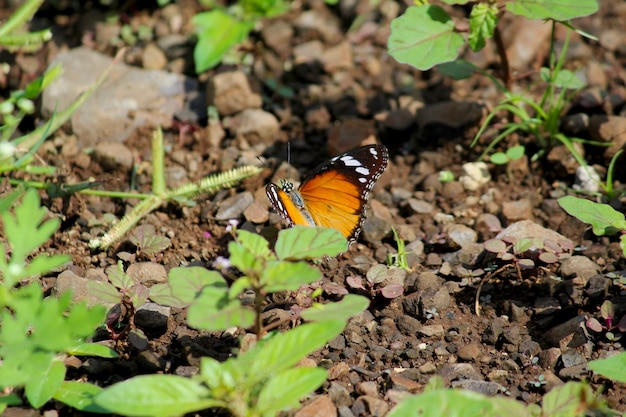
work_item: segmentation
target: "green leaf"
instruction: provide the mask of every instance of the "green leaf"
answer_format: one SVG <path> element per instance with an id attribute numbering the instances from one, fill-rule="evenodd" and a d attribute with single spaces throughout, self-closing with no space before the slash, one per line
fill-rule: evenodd
<path id="1" fill-rule="evenodd" d="M 584 82 L 573 72 L 568 70 L 563 69 L 559 70 L 553 80 L 552 73 L 550 69 L 546 67 L 542 67 L 540 70 L 540 76 L 543 81 L 548 83 L 552 83 L 555 87 L 577 90 L 584 88 L 586 86 Z"/>
<path id="2" fill-rule="evenodd" d="M 301 313 L 301 317 L 309 321 L 342 320 L 347 322 L 349 318 L 357 315 L 363 312 L 369 305 L 370 300 L 362 296 L 351 294 L 347 294 L 341 301 L 324 304 L 315 304 Z"/>
<path id="3" fill-rule="evenodd" d="M 87 281 L 86 288 L 89 294 L 95 297 L 99 300 L 104 303 L 119 303 L 122 298 L 122 295 L 116 287 L 111 284 L 107 282 L 91 280 L 93 281 Z"/>
<path id="4" fill-rule="evenodd" d="M 171 288 L 169 284 L 156 284 L 150 288 L 149 294 L 149 298 L 153 301 L 159 304 L 179 308 L 184 308 L 188 306 L 190 302 L 186 302 L 177 297 L 173 296 L 172 293 Z"/>
<path id="5" fill-rule="evenodd" d="M 622 234 L 620 237 L 620 240 L 619 245 L 622 250 L 625 257 L 626 257 L 626 234 Z"/>
<path id="6" fill-rule="evenodd" d="M 105 358 L 118 358 L 119 354 L 114 350 L 106 346 L 95 343 L 84 343 L 65 350 L 67 354 L 78 356 L 93 356 Z"/>
<path id="7" fill-rule="evenodd" d="M 464 390 L 437 390 L 410 397 L 399 403 L 386 417 L 403 417 L 410 416 L 431 417 L 462 417 L 469 416 L 492 417 L 500 416 L 515 417 L 529 417 L 524 405 L 512 399 L 501 397 L 489 397 L 475 392 Z"/>
<path id="8" fill-rule="evenodd" d="M 192 302 L 196 298 L 200 296 L 204 288 L 209 287 L 219 290 L 220 294 L 227 290 L 227 284 L 223 276 L 216 271 L 210 271 L 202 267 L 177 267 L 171 269 L 168 274 L 168 278 L 172 296 L 188 304 Z"/>
<path id="9" fill-rule="evenodd" d="M 94 399 L 96 404 L 115 413 L 127 416 L 173 417 L 215 406 L 222 406 L 221 402 L 208 398 L 209 391 L 195 380 L 173 375 L 145 375 L 135 377 L 113 385 L 105 389 L 96 395 Z"/>
<path id="10" fill-rule="evenodd" d="M 518 0 L 505 3 L 506 9 L 513 14 L 520 15 L 530 19 L 553 19 L 559 21 L 564 21 L 593 14 L 598 10 L 598 4 L 596 0 L 578 0 L 573 2 L 570 0 Z"/>
<path id="11" fill-rule="evenodd" d="M 263 286 L 265 291 L 270 292 L 297 290 L 300 286 L 314 282 L 321 279 L 321 272 L 317 269 L 304 262 L 299 262 L 295 263 L 280 261 L 269 261 L 266 265 L 262 272 L 260 281 Z"/>
<path id="12" fill-rule="evenodd" d="M 509 159 L 505 153 L 501 152 L 497 152 L 495 153 L 489 157 L 490 162 L 491 162 L 497 165 L 504 165 L 508 163 Z"/>
<path id="13" fill-rule="evenodd" d="M 280 231 L 276 242 L 275 249 L 277 257 L 282 260 L 295 260 L 316 259 L 325 256 L 336 256 L 347 250 L 347 240 L 338 230 L 330 228 L 311 227 L 303 226 L 294 226 L 294 227 Z"/>
<path id="14" fill-rule="evenodd" d="M 609 379 L 617 381 L 617 382 L 626 383 L 626 351 L 609 357 L 605 359 L 596 360 L 589 362 L 587 367 L 597 373 Z"/>
<path id="15" fill-rule="evenodd" d="M 477 70 L 475 65 L 464 60 L 460 59 L 458 60 L 444 63 L 437 65 L 437 70 L 442 74 L 452 78 L 454 80 L 459 80 L 466 79 L 473 75 Z"/>
<path id="16" fill-rule="evenodd" d="M 65 377 L 66 371 L 65 365 L 60 360 L 53 360 L 44 373 L 37 378 L 32 378 L 25 384 L 25 393 L 30 404 L 35 408 L 39 408 L 49 401 L 61 385 Z"/>
<path id="17" fill-rule="evenodd" d="M 391 21 L 391 33 L 388 39 L 388 53 L 398 61 L 411 65 L 421 70 L 426 70 L 438 64 L 455 60 L 458 56 L 459 49 L 465 42 L 463 36 L 456 32 L 454 23 L 450 16 L 440 7 L 432 5 L 425 6 L 413 6 L 408 8 L 403 15 Z"/>
<path id="18" fill-rule="evenodd" d="M 187 317 L 188 324 L 192 327 L 208 331 L 217 331 L 226 329 L 235 326 L 246 328 L 250 327 L 254 322 L 254 313 L 250 310 L 242 306 L 239 300 L 228 300 L 228 290 L 220 292 L 205 289 L 200 297 L 189 307 Z"/>
<path id="19" fill-rule="evenodd" d="M 506 156 L 512 161 L 514 161 L 520 159 L 524 156 L 525 152 L 525 147 L 522 145 L 517 145 L 510 148 L 506 150 Z"/>
<path id="20" fill-rule="evenodd" d="M 585 410 L 592 407 L 592 400 L 594 396 L 593 390 L 587 384 L 579 382 L 569 382 L 564 385 L 558 386 L 554 388 L 543 397 L 542 404 L 542 415 L 553 417 L 559 417 L 582 416 L 586 415 Z"/>
<path id="21" fill-rule="evenodd" d="M 261 271 L 264 260 L 273 258 L 268 242 L 260 235 L 251 233 L 244 230 L 237 230 L 237 241 L 229 243 L 230 261 L 233 266 L 237 268 L 246 275 L 254 275 Z"/>
<path id="22" fill-rule="evenodd" d="M 163 251 L 170 246 L 171 242 L 167 237 L 156 234 L 155 226 L 149 225 L 142 225 L 135 228 L 131 233 L 129 239 L 134 245 L 138 247 L 147 254 L 152 254 Z"/>
<path id="23" fill-rule="evenodd" d="M 112 265 L 106 268 L 105 272 L 111 284 L 120 289 L 129 290 L 136 284 L 132 279 L 124 270 L 122 261 L 118 261 L 117 265 Z"/>
<path id="24" fill-rule="evenodd" d="M 617 211 L 607 204 L 600 204 L 584 199 L 578 198 L 571 196 L 565 196 L 558 200 L 559 205 L 569 214 L 584 222 L 592 225 L 593 233 L 598 236 L 614 234 L 626 229 L 626 223 L 624 214 Z"/>
<path id="25" fill-rule="evenodd" d="M 17 394 L 13 393 L 6 395 L 0 395 L 0 414 L 3 410 L 4 409 L 2 407 L 22 405 L 23 403 L 21 399 Z"/>
<path id="26" fill-rule="evenodd" d="M 196 26 L 197 30 L 198 41 L 194 50 L 194 57 L 196 72 L 200 73 L 215 66 L 220 63 L 224 55 L 236 45 L 246 39 L 253 26 L 249 23 L 245 23 L 237 20 L 221 9 L 216 9 L 208 12 L 197 13 L 192 19 L 193 24 Z"/>
<path id="27" fill-rule="evenodd" d="M 486 3 L 480 3 L 473 6 L 470 15 L 470 33 L 468 37 L 468 43 L 473 51 L 478 51 L 484 48 L 486 39 L 493 37 L 494 31 L 497 23 L 498 7 L 494 4 L 490 5 Z"/>
<path id="28" fill-rule="evenodd" d="M 328 373 L 325 369 L 317 368 L 293 368 L 282 372 L 277 375 L 272 377 L 259 394 L 256 410 L 259 415 L 277 415 L 279 411 L 300 407 L 300 399 L 318 389 L 326 379 Z"/>
<path id="29" fill-rule="evenodd" d="M 241 355 L 238 359 L 253 361 L 249 373 L 252 382 L 262 381 L 269 375 L 278 373 L 290 368 L 307 355 L 322 347 L 342 332 L 345 327 L 346 322 L 334 320 L 314 323 L 307 323 L 289 331 L 275 336 Z"/>
<path id="30" fill-rule="evenodd" d="M 104 414 L 111 414 L 111 410 L 106 409 L 95 404 L 94 399 L 95 395 L 101 392 L 102 388 L 92 384 L 74 381 L 64 381 L 56 392 L 53 397 L 56 400 L 76 409 L 84 412 Z"/>

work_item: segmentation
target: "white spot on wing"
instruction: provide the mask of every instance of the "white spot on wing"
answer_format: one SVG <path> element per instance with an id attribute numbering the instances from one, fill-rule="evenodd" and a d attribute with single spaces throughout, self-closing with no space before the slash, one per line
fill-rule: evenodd
<path id="1" fill-rule="evenodd" d="M 362 166 L 361 162 L 359 160 L 355 159 L 351 156 L 350 155 L 346 155 L 341 158 L 341 161 L 347 166 L 356 166 L 354 167 Z"/>
<path id="2" fill-rule="evenodd" d="M 362 183 L 366 183 L 367 181 L 367 179 L 366 178 L 361 177 L 357 179 L 359 180 L 358 181 Z"/>
<path id="3" fill-rule="evenodd" d="M 359 167 L 355 169 L 356 172 L 362 175 L 366 175 L 366 176 L 370 174 L 370 170 L 364 167 Z"/>

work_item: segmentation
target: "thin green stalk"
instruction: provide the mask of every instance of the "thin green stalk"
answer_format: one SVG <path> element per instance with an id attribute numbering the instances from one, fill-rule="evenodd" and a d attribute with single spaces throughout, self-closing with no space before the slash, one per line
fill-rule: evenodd
<path id="1" fill-rule="evenodd" d="M 152 190 L 154 194 L 162 196 L 166 193 L 165 178 L 164 151 L 162 130 L 160 127 L 154 131 L 152 138 L 152 165 L 153 169 L 152 182 Z"/>
<path id="2" fill-rule="evenodd" d="M 25 3 L 18 9 L 14 12 L 12 14 L 8 21 L 7 21 L 2 25 L 0 25 L 0 37 L 6 36 L 14 31 L 30 20 L 42 4 L 43 4 L 44 0 L 30 0 Z"/>

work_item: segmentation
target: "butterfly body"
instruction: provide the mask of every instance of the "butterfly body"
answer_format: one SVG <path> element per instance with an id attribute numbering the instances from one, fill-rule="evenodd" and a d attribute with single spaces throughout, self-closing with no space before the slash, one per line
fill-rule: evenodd
<path id="1" fill-rule="evenodd" d="M 351 241 L 356 240 L 364 220 L 370 191 L 384 171 L 388 162 L 388 151 L 383 145 L 370 145 L 358 148 L 336 156 L 314 169 L 297 190 L 291 182 L 283 180 L 280 186 L 273 183 L 267 185 L 266 192 L 270 201 L 279 214 L 292 225 L 317 226 L 335 228 Z"/>

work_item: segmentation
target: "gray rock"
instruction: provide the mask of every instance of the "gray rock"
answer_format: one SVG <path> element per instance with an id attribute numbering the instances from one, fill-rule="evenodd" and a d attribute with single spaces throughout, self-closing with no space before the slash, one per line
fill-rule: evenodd
<path id="1" fill-rule="evenodd" d="M 418 331 L 418 336 L 443 338 L 444 334 L 444 329 L 442 325 L 437 324 L 435 325 L 427 325 L 421 326 L 421 327 Z"/>
<path id="2" fill-rule="evenodd" d="M 560 274 L 565 278 L 578 278 L 583 286 L 586 286 L 592 276 L 599 274 L 601 270 L 600 266 L 587 257 L 585 256 L 572 256 L 562 261 L 560 268 Z"/>
<path id="3" fill-rule="evenodd" d="M 440 313 L 449 307 L 451 299 L 450 295 L 446 287 L 443 286 L 438 288 L 428 288 L 423 291 L 420 298 L 421 312 L 424 313 L 427 311 L 433 311 L 433 309 Z"/>
<path id="4" fill-rule="evenodd" d="M 337 407 L 344 406 L 349 406 L 353 403 L 349 392 L 344 385 L 336 382 L 331 382 L 329 389 L 328 388 L 328 393 L 332 401 Z"/>
<path id="5" fill-rule="evenodd" d="M 557 232 L 539 225 L 530 220 L 523 220 L 512 224 L 505 229 L 496 236 L 496 239 L 501 239 L 506 236 L 518 239 L 527 238 L 533 238 L 537 237 L 546 240 L 550 240 L 553 242 L 566 241 L 570 241 L 569 239 Z"/>
<path id="6" fill-rule="evenodd" d="M 83 147 L 92 147 L 96 144 L 105 141 L 122 142 L 140 126 L 169 126 L 175 114 L 182 108 L 188 92 L 197 90 L 198 86 L 196 81 L 181 75 L 159 70 L 145 70 L 119 63 L 113 67 L 109 76 L 90 98 L 85 101 L 71 117 L 71 127 Z M 91 87 L 106 68 L 112 63 L 112 59 L 89 48 L 80 47 L 59 54 L 51 61 L 50 66 L 60 64 L 63 69 L 61 76 L 54 81 L 44 90 L 42 98 L 42 113 L 48 117 L 69 107 L 87 88 Z M 198 103 L 198 108 L 206 109 L 206 103 Z"/>
<path id="7" fill-rule="evenodd" d="M 248 207 L 253 203 L 254 199 L 253 194 L 247 191 L 236 194 L 226 199 L 219 203 L 219 208 L 215 217 L 218 220 L 238 219 Z"/>
<path id="8" fill-rule="evenodd" d="M 482 375 L 473 365 L 465 363 L 458 363 L 454 364 L 448 364 L 444 365 L 439 374 L 446 382 L 450 383 L 451 381 L 463 379 L 475 380 L 479 381 L 483 379 Z"/>
<path id="9" fill-rule="evenodd" d="M 464 379 L 465 380 L 455 381 L 451 382 L 451 387 L 465 389 L 483 394 L 485 395 L 492 396 L 506 391 L 506 388 L 500 384 L 496 382 L 482 381 L 478 380 Z"/>
<path id="10" fill-rule="evenodd" d="M 122 143 L 106 141 L 107 142 L 100 142 L 96 144 L 93 150 L 93 159 L 97 161 L 105 171 L 114 171 L 117 169 L 122 168 L 128 170 L 132 168 L 135 159 L 132 151 Z"/>
<path id="11" fill-rule="evenodd" d="M 560 347 L 562 341 L 567 344 L 567 346 L 574 348 L 585 343 L 583 340 L 581 344 L 576 343 L 572 344 L 575 340 L 571 335 L 578 334 L 584 338 L 584 333 L 583 335 L 581 326 L 584 326 L 586 319 L 584 315 L 579 315 L 546 331 L 543 335 L 542 340 L 547 344 L 554 347 Z"/>
<path id="12" fill-rule="evenodd" d="M 68 291 L 72 291 L 72 298 L 73 302 L 87 301 L 88 304 L 92 305 L 100 303 L 99 299 L 90 294 L 89 293 L 86 286 L 89 279 L 77 275 L 70 270 L 65 270 L 58 275 L 52 289 L 52 293 L 57 296 Z"/>
<path id="13" fill-rule="evenodd" d="M 469 344 L 460 347 L 457 352 L 457 356 L 464 361 L 471 362 L 475 362 L 482 354 L 481 346 L 477 344 Z"/>
<path id="14" fill-rule="evenodd" d="M 447 236 L 447 241 L 450 246 L 455 249 L 462 248 L 473 243 L 476 243 L 477 239 L 477 233 L 472 229 L 467 226 L 460 224 L 449 224 L 444 227 L 444 231 Z"/>
<path id="15" fill-rule="evenodd" d="M 399 315 L 396 320 L 396 325 L 398 329 L 404 334 L 410 336 L 415 336 L 417 332 L 421 329 L 422 325 L 416 318 L 406 315 Z"/>

